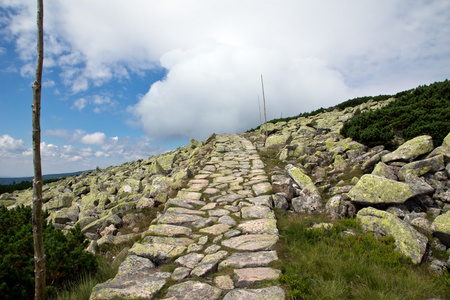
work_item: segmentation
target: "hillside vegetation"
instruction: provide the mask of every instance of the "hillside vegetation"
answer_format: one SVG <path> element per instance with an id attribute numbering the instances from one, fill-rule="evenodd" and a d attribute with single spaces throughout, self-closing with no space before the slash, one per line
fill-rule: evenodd
<path id="1" fill-rule="evenodd" d="M 381 145 L 392 147 L 396 145 L 395 139 L 398 137 L 404 140 L 408 140 L 417 136 L 424 135 L 431 135 L 436 145 L 440 145 L 450 130 L 450 82 L 446 80 L 443 82 L 437 82 L 428 86 L 420 86 L 413 90 L 397 94 L 394 101 L 388 105 L 378 110 L 365 112 L 354 117 L 346 122 L 341 130 L 341 134 L 346 137 L 350 137 L 355 140 L 370 147 Z M 349 104 L 354 103 L 349 100 Z"/>

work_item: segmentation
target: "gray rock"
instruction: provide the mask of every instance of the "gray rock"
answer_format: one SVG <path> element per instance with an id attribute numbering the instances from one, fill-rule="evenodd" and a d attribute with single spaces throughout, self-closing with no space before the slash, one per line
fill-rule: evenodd
<path id="1" fill-rule="evenodd" d="M 234 282 L 236 287 L 247 287 L 258 283 L 262 281 L 269 280 L 277 280 L 281 274 L 281 271 L 272 268 L 264 267 L 259 267 L 255 268 L 234 269 Z"/>
<path id="2" fill-rule="evenodd" d="M 383 162 L 379 162 L 375 167 L 371 174 L 374 175 L 384 177 L 388 179 L 394 180 L 398 180 L 398 176 L 397 176 L 395 171 L 393 167 L 387 165 Z"/>
<path id="3" fill-rule="evenodd" d="M 171 280 L 172 279 L 175 281 L 180 281 L 188 277 L 191 271 L 191 269 L 184 267 L 177 267 L 173 272 L 171 276 Z"/>
<path id="4" fill-rule="evenodd" d="M 159 272 L 154 269 L 154 265 L 148 259 L 136 256 L 130 255 L 121 265 L 117 274 L 114 278 L 95 286 L 92 291 L 90 298 L 91 300 L 118 299 L 116 298 L 127 299 L 144 298 L 149 299 L 153 299 L 166 283 L 168 278 L 170 277 L 170 273 L 164 272 Z"/>
<path id="5" fill-rule="evenodd" d="M 294 191 L 292 185 L 291 180 L 289 177 L 282 175 L 273 175 L 272 178 L 272 188 L 274 193 L 285 193 L 290 200 L 293 196 Z"/>
<path id="6" fill-rule="evenodd" d="M 224 300 L 253 300 L 260 299 L 281 300 L 285 300 L 285 294 L 283 289 L 277 286 L 270 287 L 257 289 L 236 289 L 232 290 L 225 295 Z"/>
<path id="7" fill-rule="evenodd" d="M 196 267 L 200 260 L 204 258 L 205 255 L 203 254 L 195 253 L 191 253 L 184 256 L 182 256 L 175 260 L 175 263 L 182 266 L 192 269 L 192 268 Z"/>
<path id="8" fill-rule="evenodd" d="M 349 201 L 345 201 L 342 195 L 336 195 L 328 200 L 325 206 L 325 209 L 328 215 L 333 219 L 343 219 L 349 217 L 353 217 L 356 213 L 356 207 Z"/>
<path id="9" fill-rule="evenodd" d="M 161 224 L 169 224 L 183 226 L 190 226 L 195 222 L 202 221 L 206 220 L 203 217 L 195 215 L 187 214 L 175 214 L 165 213 L 159 218 L 158 223 Z"/>
<path id="10" fill-rule="evenodd" d="M 168 290 L 166 296 L 168 298 L 173 297 L 178 300 L 198 300 L 213 299 L 217 299 L 221 296 L 222 292 L 221 290 L 208 284 L 197 281 L 188 281 L 182 283 L 171 286 Z"/>
<path id="11" fill-rule="evenodd" d="M 399 147 L 393 152 L 382 156 L 382 161 L 386 163 L 388 162 L 400 160 L 405 161 L 411 161 L 421 155 L 431 152 L 434 148 L 432 138 L 431 136 L 420 136 L 406 142 Z"/>
<path id="12" fill-rule="evenodd" d="M 275 218 L 275 216 L 271 208 L 265 206 L 253 205 L 254 206 L 247 207 L 243 207 L 241 210 L 241 214 L 242 218 L 246 219 L 249 218 L 256 218 L 260 219 L 265 218 Z"/>
<path id="13" fill-rule="evenodd" d="M 246 235 L 242 235 L 235 237 L 222 241 L 222 245 L 226 247 L 238 250 L 245 251 L 253 251 L 272 250 L 275 246 L 276 242 L 278 241 L 278 237 L 276 235 L 260 234 L 250 234 Z"/>
<path id="14" fill-rule="evenodd" d="M 257 220 L 244 221 L 242 222 L 238 225 L 237 229 L 241 230 L 245 234 L 264 234 L 262 233 L 269 234 L 278 235 L 278 233 L 277 224 L 275 219 L 255 219 Z"/>
<path id="15" fill-rule="evenodd" d="M 301 191 L 299 196 L 291 200 L 291 205 L 295 212 L 308 213 L 318 213 L 322 212 L 323 205 L 320 198 L 312 196 L 307 189 L 305 189 Z"/>
<path id="16" fill-rule="evenodd" d="M 264 267 L 273 261 L 278 259 L 276 251 L 259 251 L 261 252 L 238 253 L 234 253 L 230 256 L 220 263 L 218 269 L 220 270 L 227 267 L 238 268 L 260 267 Z"/>
<path id="17" fill-rule="evenodd" d="M 286 195 L 283 193 L 278 193 L 274 195 L 273 196 L 274 207 L 282 209 L 287 210 L 289 206 L 289 204 L 287 200 L 287 195 Z"/>
<path id="18" fill-rule="evenodd" d="M 362 229 L 366 232 L 373 232 L 375 235 L 386 236 L 390 235 L 394 237 L 397 251 L 410 258 L 414 264 L 418 264 L 421 262 L 426 250 L 428 241 L 424 235 L 418 232 L 411 226 L 410 226 L 395 216 L 387 212 L 375 209 L 376 208 L 368 207 L 358 211 L 357 217 L 361 224 Z"/>
<path id="19" fill-rule="evenodd" d="M 367 174 L 362 176 L 358 182 L 348 194 L 352 201 L 356 203 L 369 205 L 374 204 L 399 204 L 404 202 L 415 195 L 409 184 L 392 180 L 383 177 Z"/>
<path id="20" fill-rule="evenodd" d="M 448 247 L 450 247 L 450 211 L 447 212 L 437 217 L 433 222 L 431 228 L 435 236 L 438 237 L 441 242 Z"/>
<path id="21" fill-rule="evenodd" d="M 444 170 L 445 166 L 444 163 L 444 159 L 443 155 L 439 155 L 426 159 L 409 163 L 405 165 L 400 169 L 399 173 L 399 177 L 402 181 L 409 174 L 415 175 L 417 176 L 421 176 L 429 172 L 434 173 L 441 170 Z"/>

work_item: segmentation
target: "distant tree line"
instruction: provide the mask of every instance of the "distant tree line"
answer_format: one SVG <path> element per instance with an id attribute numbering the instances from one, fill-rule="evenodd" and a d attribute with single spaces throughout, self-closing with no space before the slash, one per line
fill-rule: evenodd
<path id="1" fill-rule="evenodd" d="M 8 185 L 0 185 L 0 195 L 4 193 L 11 193 L 17 190 L 24 190 L 28 189 L 32 187 L 32 182 L 28 181 L 23 181 L 19 183 L 15 183 Z M 58 181 L 64 178 L 59 178 L 57 179 L 52 179 L 44 180 L 44 184 L 46 184 Z"/>
<path id="2" fill-rule="evenodd" d="M 395 147 L 394 138 L 398 136 L 406 140 L 422 135 L 431 135 L 436 146 L 441 145 L 444 138 L 450 131 L 450 82 L 446 80 L 442 82 L 436 82 L 428 86 L 424 85 L 411 90 L 400 93 L 395 96 L 396 100 L 392 102 L 388 105 L 378 110 L 365 112 L 352 118 L 344 123 L 341 134 L 368 146 L 384 145 L 388 147 Z"/>

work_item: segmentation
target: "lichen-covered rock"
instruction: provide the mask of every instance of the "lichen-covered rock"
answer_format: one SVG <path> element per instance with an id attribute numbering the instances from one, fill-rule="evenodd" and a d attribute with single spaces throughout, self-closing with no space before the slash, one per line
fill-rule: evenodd
<path id="1" fill-rule="evenodd" d="M 303 190 L 307 190 L 306 194 L 316 203 L 321 203 L 321 197 L 320 193 L 309 176 L 305 174 L 302 170 L 291 165 L 286 165 L 286 169 L 289 175 L 299 187 Z"/>
<path id="2" fill-rule="evenodd" d="M 257 289 L 234 289 L 227 293 L 223 299 L 227 300 L 261 299 L 280 300 L 285 300 L 285 294 L 282 288 L 275 286 L 270 287 Z"/>
<path id="3" fill-rule="evenodd" d="M 325 209 L 328 215 L 333 219 L 342 219 L 350 217 L 353 217 L 356 213 L 356 209 L 354 205 L 349 201 L 344 200 L 342 195 L 336 195 L 329 199 L 325 205 Z"/>
<path id="4" fill-rule="evenodd" d="M 359 204 L 371 205 L 372 204 L 399 204 L 404 202 L 415 195 L 408 184 L 392 180 L 383 177 L 367 174 L 362 176 L 356 185 L 352 188 L 348 194 L 352 201 Z"/>
<path id="5" fill-rule="evenodd" d="M 276 242 L 278 241 L 278 237 L 276 235 L 260 234 L 246 234 L 248 235 L 243 235 L 235 237 L 222 241 L 223 246 L 238 250 L 245 251 L 255 251 L 272 250 L 275 246 Z"/>
<path id="6" fill-rule="evenodd" d="M 285 145 L 289 144 L 291 142 L 292 138 L 290 135 L 272 135 L 268 137 L 266 141 L 266 147 L 284 146 Z"/>
<path id="7" fill-rule="evenodd" d="M 208 284 L 197 281 L 189 281 L 174 285 L 169 288 L 167 292 L 166 298 L 174 297 L 171 299 L 184 300 L 195 300 L 214 299 L 218 299 L 221 295 L 222 292 L 221 289 L 214 287 Z"/>
<path id="8" fill-rule="evenodd" d="M 274 280 L 278 279 L 282 271 L 266 267 L 258 267 L 254 268 L 234 269 L 234 281 L 236 287 L 247 287 L 255 284 L 265 280 Z"/>
<path id="9" fill-rule="evenodd" d="M 118 273 L 114 278 L 95 286 L 92 291 L 90 298 L 90 300 L 123 299 L 136 299 L 140 298 L 144 299 L 153 299 L 166 283 L 171 274 L 167 272 L 159 272 L 155 270 L 152 262 L 145 258 L 132 255 L 129 255 L 125 261 L 120 265 Z"/>
<path id="10" fill-rule="evenodd" d="M 380 163 L 377 163 L 374 169 L 371 174 L 374 175 L 384 177 L 388 179 L 395 180 L 395 181 L 398 180 L 398 177 L 395 172 L 393 168 L 389 166 L 382 162 L 378 162 Z"/>
<path id="11" fill-rule="evenodd" d="M 445 167 L 443 154 L 426 159 L 412 162 L 405 165 L 400 169 L 399 174 L 399 179 L 404 180 L 406 176 L 410 174 L 418 176 L 421 176 L 429 172 L 433 172 L 434 173 L 441 170 L 444 170 Z"/>
<path id="12" fill-rule="evenodd" d="M 386 163 L 388 162 L 400 160 L 405 161 L 411 161 L 421 155 L 431 152 L 434 149 L 433 144 L 432 137 L 427 135 L 423 135 L 425 136 L 420 136 L 412 139 L 399 146 L 395 151 L 385 155 L 382 157 L 382 161 Z"/>
<path id="13" fill-rule="evenodd" d="M 439 238 L 440 241 L 448 247 L 450 247 L 450 211 L 447 211 L 446 213 L 439 216 L 433 221 L 431 229 L 432 229 L 434 235 Z"/>
<path id="14" fill-rule="evenodd" d="M 393 236 L 395 240 L 396 250 L 400 252 L 404 255 L 411 258 L 412 262 L 416 264 L 420 263 L 426 251 L 428 241 L 426 237 L 404 222 L 395 216 L 385 211 L 378 210 L 371 207 L 367 207 L 358 212 L 357 217 L 361 224 L 362 229 L 366 232 L 371 232 L 376 235 L 385 236 Z"/>
<path id="15" fill-rule="evenodd" d="M 155 244 L 157 243 L 149 244 L 143 244 L 135 243 L 131 249 L 129 250 L 129 254 L 135 255 L 147 258 L 151 260 L 156 264 L 167 263 L 171 259 L 182 254 L 186 250 L 186 246 L 179 246 L 167 244 Z"/>

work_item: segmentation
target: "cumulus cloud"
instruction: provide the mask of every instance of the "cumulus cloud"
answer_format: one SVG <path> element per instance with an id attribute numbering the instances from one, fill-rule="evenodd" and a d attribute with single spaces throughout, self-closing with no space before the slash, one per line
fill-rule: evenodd
<path id="1" fill-rule="evenodd" d="M 270 118 L 290 115 L 294 112 L 308 111 L 317 107 L 331 105 L 336 98 L 346 98 L 347 88 L 341 75 L 327 66 L 325 62 L 315 58 L 298 59 L 289 55 L 285 51 L 242 46 L 233 46 L 210 42 L 185 51 L 177 50 L 168 53 L 161 58 L 161 64 L 169 70 L 166 78 L 153 84 L 149 91 L 133 109 L 140 119 L 146 132 L 152 137 L 184 136 L 202 139 L 213 132 L 220 133 L 241 131 L 258 125 L 259 118 L 258 95 L 262 99 L 262 89 L 260 77 L 264 73 L 266 102 Z"/>
<path id="2" fill-rule="evenodd" d="M 0 153 L 3 155 L 8 153 L 13 154 L 21 153 L 22 152 L 26 150 L 24 143 L 24 141 L 20 139 L 17 140 L 7 134 L 5 134 L 0 136 Z"/>
<path id="3" fill-rule="evenodd" d="M 448 77 L 448 66 L 450 62 L 450 21 L 448 17 L 450 1 L 412 1 L 402 0 L 380 1 L 305 1 L 289 0 L 280 2 L 248 0 L 199 1 L 195 0 L 171 1 L 152 1 L 144 0 L 128 1 L 90 0 L 66 1 L 48 0 L 46 7 L 46 68 L 60 67 L 62 82 L 75 94 L 109 82 L 127 79 L 133 73 L 137 74 L 156 67 L 164 67 L 168 75 L 162 80 L 149 84 L 149 90 L 136 105 L 130 108 L 147 134 L 153 138 L 174 137 L 194 137 L 200 139 L 213 132 L 239 132 L 256 126 L 259 122 L 258 95 L 261 99 L 260 73 L 264 77 L 269 118 L 277 118 L 332 105 L 356 96 L 394 92 Z M 30 76 L 34 73 L 35 5 L 33 0 L 15 1 L 0 0 L 1 5 L 15 9 L 6 25 L 8 32 L 15 37 L 16 49 L 24 63 L 21 69 L 22 76 Z M 81 96 L 71 107 L 81 111 L 88 107 L 97 114 L 115 106 L 116 101 L 106 96 Z"/>
<path id="4" fill-rule="evenodd" d="M 99 95 L 92 95 L 94 96 L 83 97 L 76 100 L 74 102 L 71 108 L 74 109 L 81 111 L 86 107 L 88 106 L 88 105 L 92 107 L 92 111 L 98 114 L 105 111 L 110 111 L 119 104 L 118 103 L 118 102 L 114 100 L 107 96 Z"/>

